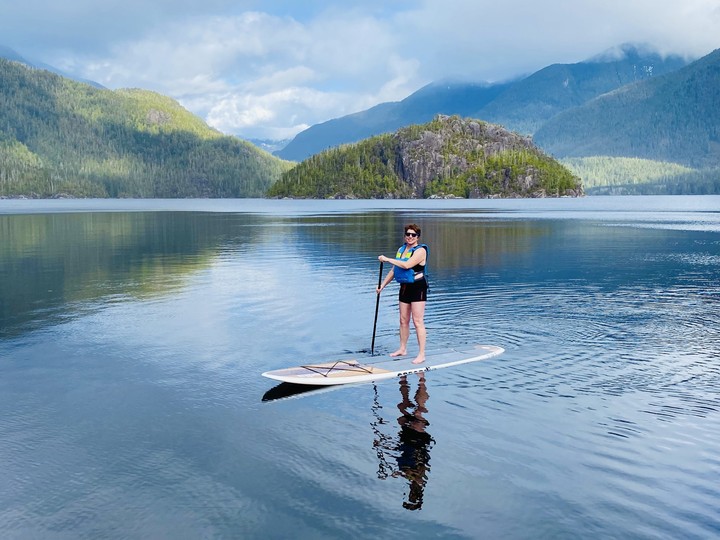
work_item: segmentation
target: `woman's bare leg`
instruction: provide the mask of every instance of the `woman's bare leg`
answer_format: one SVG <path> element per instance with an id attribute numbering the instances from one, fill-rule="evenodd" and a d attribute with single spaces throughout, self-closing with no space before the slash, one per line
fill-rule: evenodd
<path id="1" fill-rule="evenodd" d="M 403 356 L 407 354 L 407 344 L 409 337 L 409 324 L 411 316 L 411 308 L 412 304 L 408 304 L 401 302 L 399 304 L 400 328 L 400 346 L 398 350 L 390 354 L 391 357 Z"/>
<path id="2" fill-rule="evenodd" d="M 422 363 L 425 359 L 426 333 L 426 329 L 424 323 L 424 316 L 426 301 L 414 302 L 410 305 L 412 318 L 416 332 L 418 341 L 419 349 L 418 355 L 416 357 L 413 361 L 414 364 Z"/>

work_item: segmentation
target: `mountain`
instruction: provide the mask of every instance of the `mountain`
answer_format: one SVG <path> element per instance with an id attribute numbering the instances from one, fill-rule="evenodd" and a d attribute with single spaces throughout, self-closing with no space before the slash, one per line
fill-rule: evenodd
<path id="1" fill-rule="evenodd" d="M 541 152 L 528 138 L 508 131 L 500 126 L 476 120 L 439 115 L 429 123 L 402 128 L 394 133 L 378 135 L 354 144 L 345 145 L 316 154 L 283 174 L 282 178 L 270 188 L 268 195 L 275 197 L 335 198 L 393 198 L 468 197 L 473 198 L 575 196 L 583 194 L 580 180 L 561 164 Z"/>
<path id="2" fill-rule="evenodd" d="M 168 97 L 142 90 L 111 90 L 100 89 L 12 61 L 0 59 L 0 196 L 185 197 L 260 197 L 290 165 L 242 140 L 220 134 Z"/>
<path id="3" fill-rule="evenodd" d="M 663 57 L 646 47 L 626 44 L 587 61 L 573 64 L 555 64 L 544 68 L 511 86 L 496 99 L 476 111 L 475 116 L 491 122 L 502 124 L 509 129 L 527 134 L 533 134 L 549 119 L 562 112 L 582 105 L 596 97 L 626 85 L 675 71 L 686 65 L 686 61 L 678 56 Z"/>
<path id="4" fill-rule="evenodd" d="M 687 61 L 677 56 L 662 57 L 647 46 L 626 44 L 584 62 L 573 64 L 556 64 L 545 68 L 527 77 L 503 83 L 436 83 L 425 87 L 400 102 L 384 103 L 364 111 L 315 125 L 300 133 L 282 150 L 275 153 L 281 158 L 298 161 L 327 148 L 395 130 L 406 125 L 426 122 L 437 114 L 469 116 L 504 125 L 506 128 L 531 135 L 548 119 L 563 111 L 583 104 L 589 100 L 627 84 L 674 71 L 685 65 Z"/>
<path id="5" fill-rule="evenodd" d="M 643 158 L 670 162 L 696 168 L 720 167 L 720 53 L 719 49 L 677 71 L 622 87 L 560 114 L 547 121 L 535 135 L 535 142 L 558 157 L 605 156 Z"/>
<path id="6" fill-rule="evenodd" d="M 315 125 L 301 132 L 281 150 L 274 154 L 286 160 L 300 161 L 315 153 L 340 144 L 355 142 L 378 134 L 391 132 L 408 125 L 428 122 L 438 114 L 470 116 L 480 107 L 496 98 L 510 84 L 476 84 L 444 82 L 427 85 L 400 102 L 383 103 L 364 111 Z"/>
<path id="7" fill-rule="evenodd" d="M 8 60 L 14 61 L 30 65 L 30 63 L 16 51 L 4 45 L 0 45 L 0 58 L 4 58 Z"/>
<path id="8" fill-rule="evenodd" d="M 0 58 L 13 61 L 19 62 L 33 68 L 43 69 L 52 72 L 61 76 L 99 88 L 105 88 L 105 87 L 96 82 L 89 80 L 72 76 L 53 66 L 35 61 L 31 61 L 22 56 L 16 51 L 6 46 L 0 45 Z"/>
<path id="9" fill-rule="evenodd" d="M 267 152 L 271 153 L 276 152 L 280 150 L 286 146 L 290 141 L 290 139 L 277 140 L 273 139 L 258 139 L 248 138 L 247 141 L 253 144 L 259 148 Z"/>

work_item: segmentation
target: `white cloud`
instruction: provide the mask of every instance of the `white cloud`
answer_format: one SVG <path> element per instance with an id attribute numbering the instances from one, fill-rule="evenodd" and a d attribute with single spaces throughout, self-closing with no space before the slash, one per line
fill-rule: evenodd
<path id="1" fill-rule="evenodd" d="M 307 88 L 295 87 L 258 95 L 245 93 L 229 94 L 216 101 L 207 113 L 207 120 L 209 124 L 224 132 L 249 133 L 251 137 L 282 139 L 290 137 L 310 126 L 304 119 L 309 118 L 322 118 L 344 108 L 342 101 L 347 99 L 346 95 L 321 92 Z M 263 126 L 261 131 L 255 131 L 257 125 Z"/>
<path id="2" fill-rule="evenodd" d="M 296 86 L 305 84 L 310 85 L 319 78 L 316 71 L 306 66 L 293 66 L 293 67 L 278 70 L 250 81 L 246 84 L 246 88 L 250 91 L 257 92 L 267 91 L 272 92 L 279 88 L 290 88 Z"/>
<path id="3" fill-rule="evenodd" d="M 403 34 L 419 48 L 418 54 L 423 60 L 423 73 L 433 79 L 449 76 L 465 76 L 478 79 L 497 80 L 539 69 L 551 63 L 578 62 L 595 55 L 607 48 L 626 42 L 650 42 L 662 52 L 673 52 L 693 56 L 706 54 L 720 45 L 720 21 L 711 15 L 718 7 L 718 0 L 690 0 L 684 3 L 673 0 L 554 0 L 531 2 L 525 0 L 483 1 L 447 0 L 441 3 L 434 0 L 424 0 L 416 9 L 398 15 L 399 25 L 414 29 Z M 450 35 L 451 39 L 435 39 L 439 35 Z"/>
<path id="4" fill-rule="evenodd" d="M 419 78 L 419 61 L 412 58 L 404 58 L 393 52 L 395 39 L 390 25 L 357 12 L 351 17 L 343 17 L 337 12 L 319 17 L 304 25 L 292 18 L 273 16 L 266 13 L 249 12 L 230 17 L 209 17 L 173 22 L 157 28 L 145 38 L 113 46 L 113 59 L 86 59 L 81 75 L 109 87 L 140 86 L 171 95 L 223 132 L 240 134 L 247 137 L 290 137 L 314 123 L 374 105 L 379 101 L 401 99 L 425 82 Z M 78 71 L 84 60 L 72 65 L 64 64 L 65 69 Z"/>

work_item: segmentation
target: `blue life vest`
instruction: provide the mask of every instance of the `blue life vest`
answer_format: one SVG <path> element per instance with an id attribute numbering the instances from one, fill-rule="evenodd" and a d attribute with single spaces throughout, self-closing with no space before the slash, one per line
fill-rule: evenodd
<path id="1" fill-rule="evenodd" d="M 393 268 L 395 282 L 403 283 L 413 283 L 423 279 L 427 279 L 427 272 L 429 253 L 429 247 L 425 244 L 419 244 L 409 250 L 406 250 L 406 244 L 403 244 L 397 251 L 395 259 L 406 261 L 411 258 L 415 250 L 421 247 L 426 249 L 426 263 L 423 269 L 415 270 L 415 268 L 410 268 L 406 269 L 395 266 Z"/>

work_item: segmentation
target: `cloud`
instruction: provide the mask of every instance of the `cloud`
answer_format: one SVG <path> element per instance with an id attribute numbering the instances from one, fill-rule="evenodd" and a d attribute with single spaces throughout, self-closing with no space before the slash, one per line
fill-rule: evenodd
<path id="1" fill-rule="evenodd" d="M 334 12 L 321 15 L 305 25 L 290 17 L 281 17 L 259 12 L 247 12 L 231 17 L 206 17 L 169 23 L 153 30 L 152 34 L 134 41 L 115 45 L 110 53 L 112 60 L 76 57 L 69 63 L 57 58 L 56 65 L 69 72 L 80 71 L 83 76 L 111 88 L 138 86 L 171 95 L 223 132 L 261 138 L 287 138 L 317 122 L 372 106 L 379 101 L 402 99 L 426 81 L 419 78 L 419 61 L 393 54 L 395 36 L 389 24 L 357 12 L 351 17 Z"/>
<path id="2" fill-rule="evenodd" d="M 698 57 L 717 47 L 720 34 L 720 7 L 717 0 L 583 0 L 506 1 L 474 0 L 348 0 L 342 3 L 316 0 L 294 3 L 278 0 L 156 0 L 150 3 L 145 0 L 67 0 L 61 4 L 47 0 L 26 0 L 5 9 L 0 28 L 5 44 L 28 56 L 112 88 L 141 86 L 173 97 L 221 131 L 249 138 L 285 138 L 318 122 L 362 110 L 381 102 L 400 100 L 428 82 L 449 77 L 495 81 L 534 71 L 552 63 L 579 62 L 623 42 L 649 42 L 663 51 Z"/>
<path id="3" fill-rule="evenodd" d="M 414 46 L 423 60 L 423 74 L 433 79 L 451 76 L 463 76 L 474 79 L 499 80 L 534 71 L 552 63 L 566 63 L 582 61 L 608 48 L 627 42 L 645 42 L 653 44 L 663 53 L 672 52 L 695 57 L 708 53 L 720 44 L 720 20 L 710 14 L 717 13 L 718 0 L 690 0 L 681 3 L 674 0 L 589 0 L 549 0 L 534 2 L 523 0 L 507 0 L 503 2 L 450 0 L 440 3 L 433 0 L 424 0 L 417 8 L 398 15 L 398 26 L 414 29 L 402 35 L 413 43 L 406 43 L 406 47 Z M 452 35 L 451 40 L 436 39 L 437 35 Z"/>
<path id="4" fill-rule="evenodd" d="M 317 91 L 312 89 L 295 87 L 262 94 L 234 93 L 215 100 L 207 113 L 207 120 L 209 124 L 224 132 L 249 133 L 251 137 L 277 139 L 283 139 L 291 137 L 310 126 L 304 119 L 317 117 L 322 118 L 339 110 L 343 110 L 344 95 Z M 262 130 L 256 130 L 256 126 L 262 126 Z"/>
<path id="5" fill-rule="evenodd" d="M 234 5 L 253 4 L 258 2 L 223 0 L 204 0 L 200 2 L 193 0 L 108 0 L 67 0 L 60 2 L 53 0 L 23 0 L 17 3 L 5 0 L 0 19 L 0 34 L 4 43 L 20 50 L 29 55 L 61 50 L 73 54 L 91 50 L 101 54 L 107 53 L 115 43 L 137 39 L 169 21 L 191 18 L 209 13 L 227 13 Z"/>

